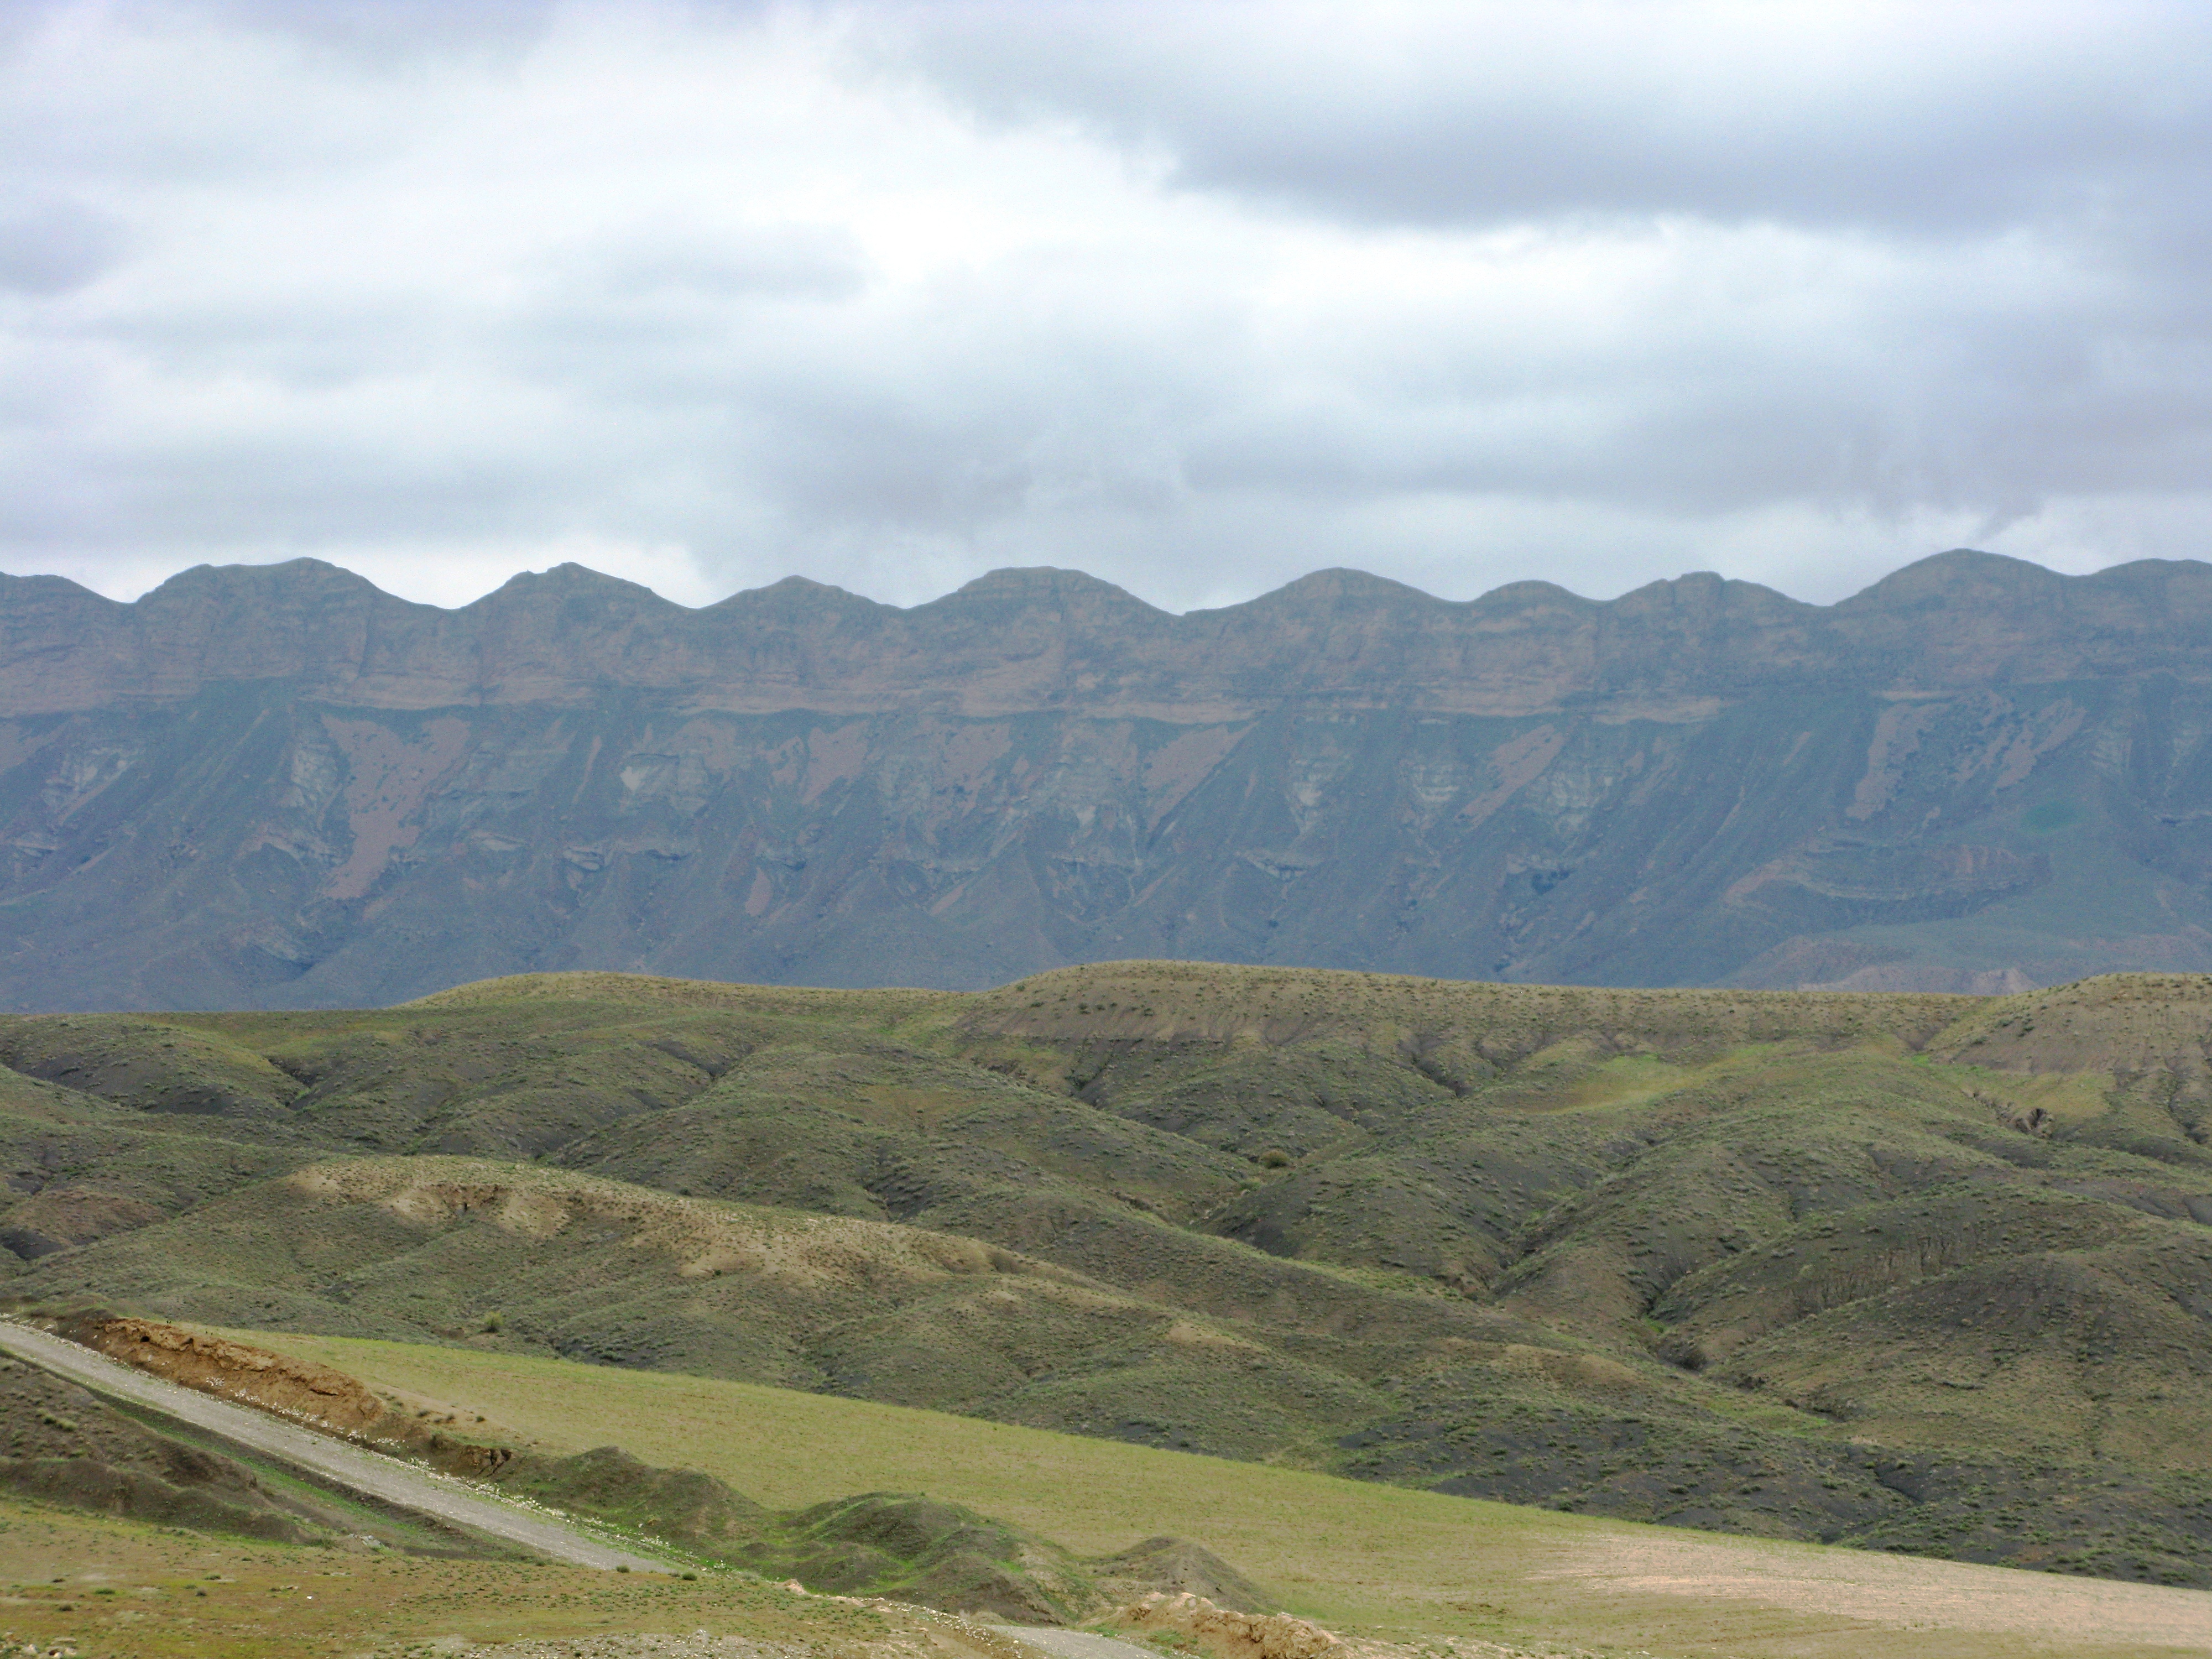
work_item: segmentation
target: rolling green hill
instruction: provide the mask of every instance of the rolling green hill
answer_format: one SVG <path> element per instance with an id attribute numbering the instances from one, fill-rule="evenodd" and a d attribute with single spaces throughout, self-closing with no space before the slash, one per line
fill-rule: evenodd
<path id="1" fill-rule="evenodd" d="M 2157 1581 L 2212 1585 L 2212 1154 L 2199 1142 L 2211 1087 L 2212 980 L 2123 975 L 2009 998 L 1505 987 L 1325 972 L 1127 963 L 1058 970 L 987 994 L 805 992 L 586 974 L 488 981 L 380 1012 L 16 1018 L 0 1024 L 0 1136 L 15 1199 L 0 1216 L 0 1291 L 20 1300 L 96 1299 L 170 1318 L 693 1373 L 1595 1514 Z"/>

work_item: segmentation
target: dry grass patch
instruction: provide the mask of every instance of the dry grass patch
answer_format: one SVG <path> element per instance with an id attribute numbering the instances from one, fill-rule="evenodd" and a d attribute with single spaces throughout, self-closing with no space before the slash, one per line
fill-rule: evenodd
<path id="1" fill-rule="evenodd" d="M 768 1643 L 805 1643 L 831 1659 L 894 1659 L 931 1651 L 939 1659 L 1009 1659 L 1006 1653 L 933 1640 L 957 1628 L 921 1612 L 797 1595 L 733 1573 L 704 1572 L 695 1579 L 530 1564 L 354 1554 L 325 1548 L 257 1545 L 0 1499 L 0 1655 L 33 1642 L 41 1654 L 66 1643 L 88 1659 L 127 1654 L 137 1659 L 294 1659 L 319 1655 L 393 1655 L 447 1638 L 483 1643 L 645 1632 L 740 1636 Z"/>

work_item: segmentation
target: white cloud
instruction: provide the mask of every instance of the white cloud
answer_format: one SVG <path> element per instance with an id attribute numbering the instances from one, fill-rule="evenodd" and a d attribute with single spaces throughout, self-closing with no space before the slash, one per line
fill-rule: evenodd
<path id="1" fill-rule="evenodd" d="M 319 555 L 441 604 L 570 557 L 696 603 L 794 572 L 911 604 L 1000 563 L 1074 564 L 1174 608 L 1243 599 L 1321 565 L 1353 564 L 1456 597 L 1536 574 L 1599 594 L 1704 567 L 1828 599 L 1934 548 L 1973 540 L 2071 568 L 2203 546 L 2212 304 L 2195 276 L 2212 239 L 2196 186 L 2209 157 L 2192 11 L 1929 8 L 1152 6 L 280 5 L 56 3 L 0 34 L 0 189 L 30 205 L 0 214 L 0 568 L 57 570 L 121 596 L 190 562 Z"/>

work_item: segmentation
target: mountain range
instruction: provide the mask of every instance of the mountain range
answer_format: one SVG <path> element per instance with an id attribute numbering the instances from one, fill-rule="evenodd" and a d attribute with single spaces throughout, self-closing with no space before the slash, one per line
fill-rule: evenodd
<path id="1" fill-rule="evenodd" d="M 1656 583 L 1606 603 L 1526 581 L 1458 604 L 1352 571 L 1320 572 L 1243 605 L 1172 616 L 1079 572 L 1005 569 L 906 611 L 796 578 L 696 611 L 573 565 L 526 576 L 458 611 L 410 604 L 318 562 L 189 570 L 128 605 L 51 576 L 0 578 L 0 1008 L 326 1007 L 383 1004 L 498 974 L 599 968 L 764 983 L 979 988 L 1067 963 L 1140 957 L 1316 966 L 1526 982 L 2008 993 L 2107 970 L 2212 969 L 2212 564 L 2145 561 L 2071 579 L 2023 562 L 1960 550 L 1923 560 L 1829 607 L 1705 574 Z"/>

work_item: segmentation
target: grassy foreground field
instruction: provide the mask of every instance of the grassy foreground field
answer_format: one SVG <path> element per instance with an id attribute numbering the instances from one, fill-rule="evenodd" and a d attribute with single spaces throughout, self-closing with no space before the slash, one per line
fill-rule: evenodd
<path id="1" fill-rule="evenodd" d="M 687 1581 L 657 1574 L 618 1575 L 580 1567 L 502 1561 L 434 1559 L 392 1553 L 371 1559 L 312 1547 L 275 1545 L 155 1527 L 0 1498 L 0 1655 L 76 1653 L 85 1659 L 295 1659 L 302 1656 L 451 1653 L 460 1644 L 586 1637 L 617 1632 L 731 1633 L 768 1643 L 806 1643 L 834 1659 L 1012 1659 L 1017 1650 L 1000 1639 L 969 1646 L 963 1625 L 921 1610 L 887 1609 L 793 1594 L 775 1585 L 723 1573 Z"/>
<path id="2" fill-rule="evenodd" d="M 2212 1595 L 1619 1523 L 838 1398 L 672 1373 L 629 1370 L 471 1350 L 252 1331 L 239 1338 L 322 1362 L 424 1404 L 487 1417 L 489 1428 L 563 1454 L 614 1441 L 650 1462 L 700 1468 L 780 1508 L 874 1488 L 929 1491 L 1039 1532 L 1090 1554 L 1164 1532 L 1197 1539 L 1280 1595 L 1286 1607 L 1341 1630 L 1404 1643 L 1471 1636 L 1547 1650 L 1773 1659 L 1909 1654 L 1918 1659 L 1987 1659 L 2030 1654 L 2114 1656 L 2212 1652 Z"/>

